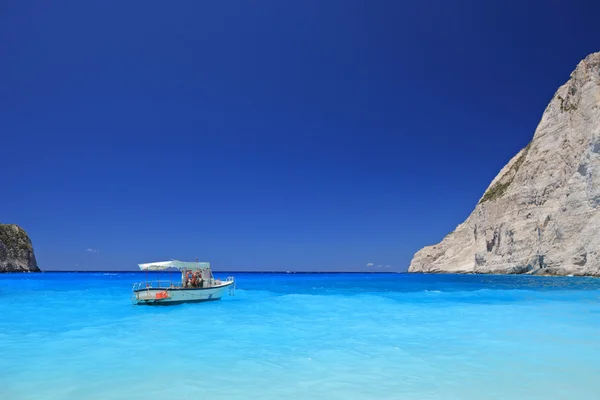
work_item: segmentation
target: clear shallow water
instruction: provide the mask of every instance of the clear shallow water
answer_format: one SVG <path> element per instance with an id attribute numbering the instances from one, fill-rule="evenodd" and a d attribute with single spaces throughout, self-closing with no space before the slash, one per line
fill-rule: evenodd
<path id="1" fill-rule="evenodd" d="M 599 399 L 600 388 L 600 279 L 503 276 L 473 276 L 382 274 L 235 274 L 239 286 L 235 296 L 215 302 L 164 307 L 131 307 L 130 299 L 131 283 L 144 279 L 141 273 L 47 273 L 41 274 L 0 274 L 0 400 L 33 399 L 260 399 L 529 399 Z M 214 274 L 222 279 L 229 274 Z"/>

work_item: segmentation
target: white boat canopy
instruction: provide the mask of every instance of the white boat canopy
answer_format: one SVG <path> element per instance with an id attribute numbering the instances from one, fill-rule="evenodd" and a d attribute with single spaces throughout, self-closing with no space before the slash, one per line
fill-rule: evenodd
<path id="1" fill-rule="evenodd" d="M 138 264 L 141 270 L 165 270 L 170 268 L 174 268 L 182 270 L 188 269 L 192 270 L 210 268 L 210 262 L 187 262 L 175 260 L 170 261 L 154 262 L 151 263 Z"/>

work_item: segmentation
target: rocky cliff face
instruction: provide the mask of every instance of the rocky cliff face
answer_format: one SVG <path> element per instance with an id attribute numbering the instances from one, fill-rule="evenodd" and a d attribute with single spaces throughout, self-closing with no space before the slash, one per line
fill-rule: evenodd
<path id="1" fill-rule="evenodd" d="M 16 225 L 8 225 L 0 224 L 0 272 L 16 272 L 39 271 L 31 242 L 25 231 Z"/>
<path id="2" fill-rule="evenodd" d="M 437 245 L 425 247 L 416 253 L 409 267 L 409 272 L 496 273 L 521 273 L 551 275 L 600 275 L 600 53 L 593 53 L 580 62 L 567 83 L 560 87 L 547 107 L 529 145 L 512 158 L 492 182 L 469 217 Z"/>

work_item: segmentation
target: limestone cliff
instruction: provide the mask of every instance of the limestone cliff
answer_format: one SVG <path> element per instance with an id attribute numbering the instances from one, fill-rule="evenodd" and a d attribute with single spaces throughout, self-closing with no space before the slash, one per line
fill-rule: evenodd
<path id="1" fill-rule="evenodd" d="M 16 225 L 8 225 L 0 224 L 0 272 L 18 272 L 39 271 L 31 242 L 25 231 Z"/>
<path id="2" fill-rule="evenodd" d="M 559 88 L 545 110 L 530 144 L 511 159 L 492 182 L 469 217 L 437 245 L 425 247 L 416 253 L 409 267 L 409 272 L 496 273 L 521 273 L 551 275 L 600 275 L 600 53 L 593 53 L 581 61 L 565 84 Z"/>

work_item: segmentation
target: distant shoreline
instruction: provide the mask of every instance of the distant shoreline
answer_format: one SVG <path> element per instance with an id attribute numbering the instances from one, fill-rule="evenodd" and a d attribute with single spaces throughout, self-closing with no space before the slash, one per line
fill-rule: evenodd
<path id="1" fill-rule="evenodd" d="M 241 274 L 245 273 L 256 274 L 407 274 L 407 272 L 377 271 L 238 271 L 223 271 L 213 270 L 213 273 L 232 273 Z M 151 271 L 125 270 L 89 270 L 84 271 L 76 270 L 42 270 L 41 273 L 136 273 L 143 274 L 147 273 L 156 274 L 167 273 L 171 272 L 175 274 L 176 270 L 170 271 L 167 270 L 163 271 Z M 28 272 L 7 272 L 10 273 L 30 273 Z"/>

